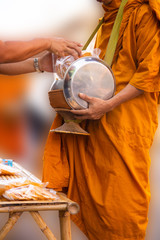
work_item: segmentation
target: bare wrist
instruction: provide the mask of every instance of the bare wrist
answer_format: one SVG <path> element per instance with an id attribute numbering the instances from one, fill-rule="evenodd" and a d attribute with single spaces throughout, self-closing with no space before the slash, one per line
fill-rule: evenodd
<path id="1" fill-rule="evenodd" d="M 116 106 L 116 101 L 114 101 L 114 97 L 111 98 L 107 100 L 107 106 L 108 104 L 111 112 Z"/>

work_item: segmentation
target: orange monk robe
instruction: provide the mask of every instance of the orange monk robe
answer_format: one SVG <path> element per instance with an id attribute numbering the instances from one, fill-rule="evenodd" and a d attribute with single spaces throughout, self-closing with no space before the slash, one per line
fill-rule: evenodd
<path id="1" fill-rule="evenodd" d="M 24 118 L 23 113 L 19 112 L 17 114 L 17 112 L 14 108 L 12 109 L 13 105 L 18 104 L 16 103 L 21 102 L 25 95 L 27 91 L 29 82 L 28 77 L 23 75 L 13 76 L 0 75 L 0 151 L 1 157 L 5 157 L 12 158 L 17 157 L 23 153 L 24 153 L 25 147 L 24 137 L 25 133 L 25 122 Z"/>
<path id="2" fill-rule="evenodd" d="M 100 120 L 94 120 L 83 121 L 81 125 L 84 129 L 90 133 L 90 137 L 50 133 L 47 142 L 44 154 L 44 163 L 43 180 L 51 182 L 49 187 L 60 188 L 68 186 L 68 197 L 80 204 L 80 213 L 74 216 L 73 219 L 84 232 L 90 240 L 144 240 L 147 223 L 148 208 L 150 199 L 149 176 L 150 161 L 149 152 L 158 123 L 157 112 L 157 105 L 160 88 L 160 30 L 159 26 L 160 8 L 160 1 L 129 0 L 124 10 L 124 14 L 117 49 L 112 67 L 116 80 L 116 94 L 129 83 L 139 89 L 144 90 L 144 94 L 122 104 L 103 116 Z M 96 46 L 102 50 L 101 57 L 104 57 L 107 44 L 111 30 L 120 2 L 120 1 L 113 0 L 111 4 L 105 7 L 105 21 L 98 33 Z M 57 127 L 61 124 L 62 120 L 60 116 L 57 116 L 51 128 Z M 69 181 L 67 177 L 69 173 Z"/>

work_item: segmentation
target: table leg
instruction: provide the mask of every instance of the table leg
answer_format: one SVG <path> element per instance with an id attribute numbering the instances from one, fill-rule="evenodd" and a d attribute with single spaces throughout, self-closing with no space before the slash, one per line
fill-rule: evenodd
<path id="1" fill-rule="evenodd" d="M 40 228 L 41 230 L 47 238 L 49 240 L 56 240 L 55 236 L 53 234 L 49 228 L 46 224 L 43 219 L 40 215 L 39 212 L 35 212 L 37 211 L 33 212 L 31 211 L 30 213 Z"/>
<path id="2" fill-rule="evenodd" d="M 60 225 L 61 236 L 61 240 L 71 240 L 71 232 L 70 217 L 70 213 L 67 211 L 59 211 Z"/>
<path id="3" fill-rule="evenodd" d="M 23 212 L 14 212 L 16 213 L 9 214 L 9 218 L 7 222 L 4 226 L 0 231 L 0 240 L 3 240 L 7 234 L 13 227 L 18 220 L 22 213 Z"/>

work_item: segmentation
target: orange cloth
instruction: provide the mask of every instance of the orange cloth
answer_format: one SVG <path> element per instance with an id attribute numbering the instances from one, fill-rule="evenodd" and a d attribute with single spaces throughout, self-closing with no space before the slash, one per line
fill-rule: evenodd
<path id="1" fill-rule="evenodd" d="M 0 149 L 1 157 L 12 158 L 19 156 L 23 153 L 24 154 L 26 144 L 24 140 L 24 136 L 26 135 L 25 125 L 25 120 L 22 112 L 18 112 L 17 114 L 13 108 L 12 110 L 12 105 L 14 105 L 18 102 L 21 102 L 27 90 L 28 86 L 28 79 L 26 76 L 20 75 L 16 76 L 12 76 L 0 75 Z"/>
<path id="2" fill-rule="evenodd" d="M 4 105 L 10 104 L 14 101 L 17 101 L 21 99 L 27 91 L 27 90 L 29 86 L 29 81 L 28 77 L 24 75 L 10 76 L 4 75 L 0 75 L 0 109 L 4 108 L 6 106 Z"/>
<path id="3" fill-rule="evenodd" d="M 147 223 L 148 206 L 150 198 L 149 179 L 149 169 L 150 163 L 149 150 L 153 141 L 154 134 L 158 126 L 157 109 L 157 105 L 160 88 L 160 34 L 159 23 L 157 19 L 160 15 L 160 1 L 129 0 L 124 10 L 124 14 L 117 49 L 112 67 L 116 80 L 116 93 L 122 90 L 128 83 L 140 89 L 144 90 L 144 94 L 122 104 L 103 116 L 100 120 L 92 121 L 90 120 L 82 122 L 81 126 L 90 133 L 90 137 L 50 133 L 47 142 L 44 154 L 44 159 L 43 180 L 51 182 L 49 187 L 58 188 L 66 187 L 68 182 L 66 177 L 70 174 L 69 180 L 68 197 L 79 203 L 81 209 L 79 214 L 73 216 L 73 219 L 84 232 L 90 240 L 144 240 Z M 120 2 L 120 0 L 113 0 L 112 3 L 105 7 L 105 21 L 98 33 L 97 37 L 96 46 L 102 50 L 101 57 L 104 57 L 108 41 Z M 62 120 L 60 116 L 57 116 L 52 127 L 60 126 Z"/>

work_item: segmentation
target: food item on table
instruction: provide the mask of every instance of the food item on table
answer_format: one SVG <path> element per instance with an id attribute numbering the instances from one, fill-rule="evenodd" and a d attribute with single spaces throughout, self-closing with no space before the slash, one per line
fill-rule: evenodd
<path id="1" fill-rule="evenodd" d="M 29 185 L 37 186 L 43 188 L 41 187 L 46 187 L 47 184 L 45 183 L 37 183 L 27 179 L 26 177 L 21 177 L 11 176 L 5 175 L 7 176 L 0 176 L 0 196 L 7 190 L 12 189 L 10 188 L 20 187 L 24 186 Z"/>
<path id="2" fill-rule="evenodd" d="M 2 163 L 0 163 L 0 175 L 20 175 L 20 171 L 19 170 L 14 168 L 7 165 L 5 165 Z"/>
<path id="3" fill-rule="evenodd" d="M 27 171 L 23 171 L 23 168 L 18 168 L 14 166 L 12 167 L 4 164 L 4 159 L 0 159 L 0 199 L 1 201 L 12 200 L 54 200 L 60 198 L 55 194 L 57 193 L 53 190 L 46 189 L 46 187 L 48 183 L 44 183 L 40 181 L 36 181 L 33 175 L 31 178 L 31 173 L 30 175 L 29 171 L 27 176 Z"/>
<path id="4" fill-rule="evenodd" d="M 58 198 L 55 192 L 50 192 L 50 190 L 48 189 L 37 186 L 30 184 L 28 185 L 19 187 L 10 189 L 5 191 L 3 195 L 3 197 L 9 200 L 43 200 L 54 200 L 58 199 Z"/>

